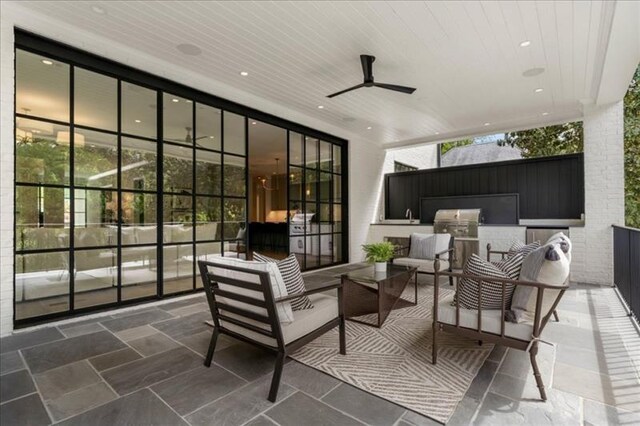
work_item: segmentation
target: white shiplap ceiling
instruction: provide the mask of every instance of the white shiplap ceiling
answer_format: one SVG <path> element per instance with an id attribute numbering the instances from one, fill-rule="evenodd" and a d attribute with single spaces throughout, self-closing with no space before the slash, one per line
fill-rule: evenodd
<path id="1" fill-rule="evenodd" d="M 581 102 L 594 102 L 611 25 L 614 2 L 587 1 L 341 2 L 19 2 L 21 7 L 165 60 L 183 68 L 363 136 L 392 146 L 409 141 L 432 141 L 465 134 L 487 133 L 581 117 Z M 329 100 L 326 95 L 362 82 L 359 54 L 375 55 L 374 73 L 377 81 L 417 87 L 417 91 L 410 96 L 374 88 L 358 90 Z M 175 47 L 185 42 L 200 47 L 202 55 L 188 57 Z M 523 71 L 542 67 L 546 72 L 534 77 L 523 77 Z M 248 77 L 239 76 L 240 71 L 248 71 Z M 531 46 L 519 47 L 527 39 Z M 96 14 L 95 5 L 105 12 Z"/>

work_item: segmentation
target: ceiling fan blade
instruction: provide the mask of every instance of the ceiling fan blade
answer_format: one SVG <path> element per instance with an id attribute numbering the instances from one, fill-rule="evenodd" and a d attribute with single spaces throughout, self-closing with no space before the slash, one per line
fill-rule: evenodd
<path id="1" fill-rule="evenodd" d="M 364 80 L 365 82 L 369 82 L 369 81 L 373 82 L 373 78 L 372 65 L 375 60 L 375 57 L 370 55 L 360 55 L 363 72 Z"/>
<path id="2" fill-rule="evenodd" d="M 334 97 L 345 93 L 365 86 L 364 84 L 360 84 L 349 88 L 332 94 L 327 96 L 328 98 L 332 98 Z"/>
<path id="3" fill-rule="evenodd" d="M 404 86 L 396 85 L 381 83 L 374 83 L 374 86 L 386 89 L 400 92 L 404 93 L 411 94 L 417 89 L 413 88 Z"/>

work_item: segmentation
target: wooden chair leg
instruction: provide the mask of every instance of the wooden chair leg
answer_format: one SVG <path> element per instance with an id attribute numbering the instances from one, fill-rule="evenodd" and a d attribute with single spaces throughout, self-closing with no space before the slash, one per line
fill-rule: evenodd
<path id="1" fill-rule="evenodd" d="M 215 350 L 217 340 L 219 333 L 218 329 L 215 326 L 214 328 L 210 342 L 209 348 L 207 354 L 204 364 L 206 367 L 210 367 Z"/>
<path id="2" fill-rule="evenodd" d="M 339 332 L 339 338 L 340 354 L 342 355 L 346 355 L 346 339 L 345 320 L 344 315 L 340 317 Z"/>
<path id="3" fill-rule="evenodd" d="M 536 357 L 538 350 L 538 344 L 534 343 L 530 351 L 530 358 L 533 371 L 537 386 L 539 390 L 540 396 L 543 401 L 547 401 L 546 393 L 537 362 Z"/>
<path id="4" fill-rule="evenodd" d="M 433 339 L 432 346 L 432 364 L 436 365 L 437 361 L 437 357 L 438 347 L 437 336 L 438 332 L 437 328 L 437 324 L 433 324 L 433 334 L 432 341 Z"/>
<path id="5" fill-rule="evenodd" d="M 279 352 L 277 356 L 269 394 L 268 399 L 271 403 L 276 401 L 279 387 L 283 368 L 285 357 L 286 356 L 284 352 Z"/>
<path id="6" fill-rule="evenodd" d="M 559 317 L 556 310 L 554 310 L 553 315 L 555 321 L 558 322 L 559 322 Z"/>

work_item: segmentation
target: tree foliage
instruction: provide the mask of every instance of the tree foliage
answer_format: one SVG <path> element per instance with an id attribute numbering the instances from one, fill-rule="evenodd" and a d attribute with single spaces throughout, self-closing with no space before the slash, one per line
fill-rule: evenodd
<path id="1" fill-rule="evenodd" d="M 446 142 L 441 144 L 441 155 L 443 155 L 447 152 L 454 148 L 459 147 L 467 146 L 473 144 L 475 140 L 471 139 L 463 139 L 458 141 Z"/>
<path id="2" fill-rule="evenodd" d="M 507 145 L 520 148 L 523 158 L 531 158 L 575 153 L 583 151 L 583 127 L 581 122 L 571 122 L 564 124 L 549 126 L 533 129 L 506 133 L 504 141 L 498 143 L 501 145 Z"/>
<path id="3" fill-rule="evenodd" d="M 625 156 L 624 160 L 625 168 L 625 219 L 626 225 L 631 227 L 640 228 L 640 66 L 638 66 L 624 99 L 624 142 Z"/>

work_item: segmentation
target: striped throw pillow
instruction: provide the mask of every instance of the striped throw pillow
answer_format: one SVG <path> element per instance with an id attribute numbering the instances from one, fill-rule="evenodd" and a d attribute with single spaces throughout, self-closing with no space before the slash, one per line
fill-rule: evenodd
<path id="1" fill-rule="evenodd" d="M 482 282 L 482 300 L 480 306 L 484 309 L 502 309 L 502 284 L 498 282 L 487 280 L 476 280 L 469 278 L 464 278 L 460 280 L 453 304 L 455 307 L 456 299 L 459 299 L 460 308 L 473 309 L 478 309 L 480 298 L 480 286 Z M 484 260 L 475 254 L 472 254 L 468 259 L 463 268 L 463 273 L 468 275 L 512 279 L 508 274 L 491 263 Z M 504 305 L 505 309 L 509 307 L 511 298 L 514 290 L 514 285 L 507 285 L 505 287 Z"/>
<path id="2" fill-rule="evenodd" d="M 514 240 L 509 250 L 508 251 L 510 257 L 517 253 L 522 253 L 526 257 L 530 253 L 539 248 L 541 245 L 539 241 L 535 241 L 529 244 L 525 244 L 518 240 Z"/>
<path id="3" fill-rule="evenodd" d="M 491 262 L 495 266 L 507 274 L 510 279 L 516 280 L 519 278 L 523 263 L 524 259 L 527 256 L 521 252 L 516 252 L 515 254 L 510 256 L 504 260 Z"/>
<path id="4" fill-rule="evenodd" d="M 257 253 L 253 253 L 253 260 L 268 263 L 276 263 L 281 274 L 289 295 L 293 295 L 302 293 L 306 291 L 306 289 L 299 264 L 294 254 L 289 255 L 286 259 L 278 260 Z M 314 307 L 309 298 L 305 295 L 301 296 L 301 297 L 290 300 L 291 307 L 293 311 L 311 309 Z"/>

